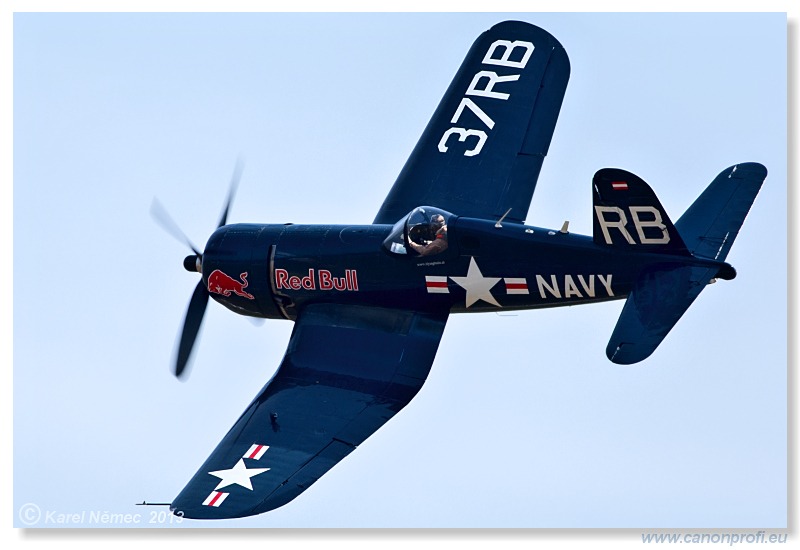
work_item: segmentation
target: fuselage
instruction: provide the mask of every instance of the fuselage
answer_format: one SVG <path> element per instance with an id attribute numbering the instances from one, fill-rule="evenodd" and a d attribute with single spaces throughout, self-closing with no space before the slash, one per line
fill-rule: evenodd
<path id="1" fill-rule="evenodd" d="M 613 250 L 595 243 L 591 237 L 524 225 L 452 216 L 447 223 L 448 245 L 445 251 L 425 257 L 409 251 L 398 253 L 386 244 L 394 228 L 389 225 L 278 225 L 238 224 L 221 227 L 210 237 L 203 256 L 203 278 L 213 298 L 235 312 L 256 317 L 295 319 L 299 311 L 309 303 L 330 302 L 427 311 L 472 312 L 514 310 L 564 306 L 626 298 L 644 267 L 694 264 L 724 267 L 724 263 L 690 257 Z"/>

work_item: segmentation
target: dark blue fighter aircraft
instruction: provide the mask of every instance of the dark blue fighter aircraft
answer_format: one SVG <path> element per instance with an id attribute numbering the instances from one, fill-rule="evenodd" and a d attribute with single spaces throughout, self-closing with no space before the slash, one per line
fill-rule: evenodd
<path id="1" fill-rule="evenodd" d="M 236 313 L 254 317 L 292 320 L 295 324 L 282 364 L 172 504 L 173 513 L 187 518 L 210 519 L 250 516 L 281 507 L 302 493 L 411 401 L 427 379 L 449 314 L 565 306 L 609 300 L 627 300 L 605 352 L 614 363 L 632 364 L 650 356 L 705 286 L 719 279 L 731 280 L 737 272 L 724 260 L 768 172 L 760 163 L 742 163 L 724 170 L 674 225 L 645 181 L 621 169 L 598 170 L 592 181 L 594 226 L 592 237 L 529 226 L 524 221 L 553 132 L 571 70 L 566 52 L 556 39 L 540 28 L 521 22 L 502 22 L 481 35 L 473 45 L 371 225 L 298 225 L 226 224 L 230 195 L 221 222 L 203 250 L 185 258 L 185 267 L 202 275 L 191 299 L 179 345 L 175 374 L 183 375 L 209 296 Z"/>

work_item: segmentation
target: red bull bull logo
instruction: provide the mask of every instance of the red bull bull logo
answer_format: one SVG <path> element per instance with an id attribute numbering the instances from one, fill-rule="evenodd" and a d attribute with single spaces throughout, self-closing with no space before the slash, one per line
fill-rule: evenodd
<path id="1" fill-rule="evenodd" d="M 253 300 L 254 296 L 248 293 L 244 290 L 248 285 L 247 278 L 248 272 L 241 273 L 240 276 L 241 281 L 236 280 L 218 269 L 212 272 L 208 278 L 208 291 L 228 297 L 233 293 L 237 295 L 248 299 Z"/>

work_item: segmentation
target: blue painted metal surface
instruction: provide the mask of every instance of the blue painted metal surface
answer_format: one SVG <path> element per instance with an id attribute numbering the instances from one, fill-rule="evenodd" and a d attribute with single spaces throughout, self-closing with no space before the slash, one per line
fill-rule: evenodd
<path id="1" fill-rule="evenodd" d="M 186 269 L 198 267 L 202 278 L 187 316 L 189 351 L 199 324 L 208 296 L 238 314 L 296 322 L 282 365 L 171 505 L 174 513 L 188 518 L 211 519 L 247 516 L 275 509 L 299 495 L 412 400 L 428 376 L 449 314 L 529 309 L 628 299 L 606 350 L 611 361 L 627 364 L 649 357 L 709 281 L 736 276 L 724 259 L 767 173 L 759 163 L 739 164 L 723 171 L 677 224 L 673 224 L 647 183 L 621 169 L 601 169 L 592 180 L 594 227 L 591 237 L 523 224 L 569 79 L 569 61 L 561 45 L 547 32 L 527 23 L 503 22 L 482 34 L 473 46 L 371 225 L 292 225 L 221 224 L 200 253 L 185 260 Z"/>

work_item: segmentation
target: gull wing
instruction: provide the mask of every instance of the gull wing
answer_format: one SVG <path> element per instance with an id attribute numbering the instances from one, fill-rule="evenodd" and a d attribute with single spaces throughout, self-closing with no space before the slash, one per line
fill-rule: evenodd
<path id="1" fill-rule="evenodd" d="M 286 504 L 304 491 L 404 407 L 420 390 L 431 368 L 447 319 L 447 313 L 433 314 L 371 307 L 319 304 L 306 307 L 298 317 L 284 358 L 274 377 L 268 382 L 171 505 L 174 514 L 189 518 L 217 519 L 249 516 L 265 512 Z"/>

